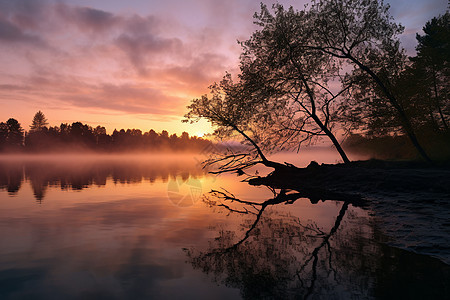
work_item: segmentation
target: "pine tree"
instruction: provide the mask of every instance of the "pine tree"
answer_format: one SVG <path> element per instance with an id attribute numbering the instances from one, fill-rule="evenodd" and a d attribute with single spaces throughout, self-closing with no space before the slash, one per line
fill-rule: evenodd
<path id="1" fill-rule="evenodd" d="M 48 123 L 46 118 L 44 114 L 40 111 L 38 111 L 35 115 L 32 122 L 32 125 L 30 125 L 30 131 L 41 131 Z"/>

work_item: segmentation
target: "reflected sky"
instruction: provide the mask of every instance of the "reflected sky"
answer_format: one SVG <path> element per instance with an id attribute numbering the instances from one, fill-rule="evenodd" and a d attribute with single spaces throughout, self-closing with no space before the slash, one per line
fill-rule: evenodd
<path id="1" fill-rule="evenodd" d="M 357 295 L 370 298 L 429 295 L 431 290 L 437 298 L 448 295 L 449 267 L 436 259 L 390 247 L 381 242 L 387 239 L 379 230 L 377 221 L 368 210 L 349 205 L 344 209 L 344 202 L 328 201 L 312 204 L 309 200 L 300 198 L 290 204 L 281 203 L 267 207 L 249 237 L 230 253 L 212 256 L 207 253 L 240 241 L 255 221 L 255 215 L 234 213 L 224 207 L 213 205 L 204 194 L 213 189 L 227 190 L 238 198 L 260 203 L 275 196 L 268 188 L 250 186 L 233 175 L 214 177 L 207 174 L 193 157 L 130 157 L 126 159 L 92 157 L 81 162 L 71 158 L 64 161 L 55 158 L 8 160 L 1 161 L 0 220 L 0 299 L 100 299 L 231 299 L 264 297 L 273 298 L 297 298 L 301 295 L 313 299 L 344 299 Z"/>
<path id="2" fill-rule="evenodd" d="M 119 158 L 112 156 L 96 156 L 86 159 L 74 158 L 69 156 L 65 158 L 54 158 L 46 156 L 39 160 L 27 159 L 0 160 L 0 189 L 7 190 L 8 194 L 12 196 L 17 195 L 23 183 L 30 186 L 37 201 L 42 202 L 45 197 L 48 188 L 57 188 L 68 191 L 82 190 L 91 186 L 104 187 L 109 183 L 116 184 L 137 184 L 144 182 L 151 184 L 158 182 L 166 183 L 170 180 L 184 183 L 204 176 L 205 172 L 196 160 L 191 158 L 187 159 L 182 157 L 156 157 L 148 156 Z"/>

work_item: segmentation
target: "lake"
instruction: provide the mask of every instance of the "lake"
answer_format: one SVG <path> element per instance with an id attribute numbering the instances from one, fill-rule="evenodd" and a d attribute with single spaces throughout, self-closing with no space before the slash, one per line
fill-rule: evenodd
<path id="1" fill-rule="evenodd" d="M 0 157 L 0 299 L 298 299 L 376 299 L 380 298 L 411 299 L 448 299 L 450 292 L 450 267 L 441 259 L 392 246 L 395 242 L 386 233 L 374 210 L 329 200 L 313 204 L 307 199 L 299 199 L 290 203 L 269 205 L 263 209 L 256 204 L 275 197 L 274 192 L 267 188 L 250 186 L 234 175 L 212 176 L 200 167 L 201 155 L 107 156 L 69 156 L 46 155 L 37 157 Z M 332 164 L 340 159 L 324 149 L 308 152 L 293 162 L 303 167 L 312 159 Z M 210 194 L 211 189 L 220 193 Z"/>

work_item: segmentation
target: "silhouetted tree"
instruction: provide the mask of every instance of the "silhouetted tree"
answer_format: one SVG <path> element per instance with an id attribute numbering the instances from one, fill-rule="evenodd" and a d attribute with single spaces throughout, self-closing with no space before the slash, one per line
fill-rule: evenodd
<path id="1" fill-rule="evenodd" d="M 8 146 L 16 148 L 21 147 L 23 146 L 24 131 L 20 124 L 16 119 L 12 118 L 10 118 L 6 123 L 7 133 L 8 131 L 7 135 L 6 142 Z"/>
<path id="2" fill-rule="evenodd" d="M 418 140 L 410 119 L 406 113 L 393 89 L 393 83 L 405 67 L 406 57 L 397 36 L 405 29 L 400 25 L 393 22 L 388 10 L 389 6 L 378 0 L 345 0 L 341 1 L 313 1 L 310 11 L 297 12 L 298 19 L 305 22 L 294 24 L 292 28 L 307 26 L 311 27 L 309 40 L 305 47 L 329 56 L 342 68 L 349 65 L 353 67 L 350 76 L 346 76 L 342 82 L 354 82 L 355 87 L 354 91 L 365 93 L 364 97 L 357 97 L 356 100 L 363 100 L 379 101 L 377 94 L 382 95 L 382 101 L 387 105 L 391 106 L 401 125 L 403 132 L 407 135 L 418 152 L 426 160 L 430 160 L 427 154 Z"/>
<path id="3" fill-rule="evenodd" d="M 111 143 L 112 138 L 106 133 L 106 128 L 102 126 L 98 125 L 93 131 L 94 134 L 96 139 L 96 145 L 101 149 L 106 149 Z"/>
<path id="4" fill-rule="evenodd" d="M 418 43 L 417 56 L 411 58 L 407 66 L 395 76 L 390 77 L 390 89 L 410 122 L 412 128 L 426 144 L 428 151 L 433 151 L 433 155 L 440 155 L 437 148 L 448 147 L 448 123 L 450 114 L 449 89 L 449 46 L 450 42 L 449 14 L 434 18 L 424 26 L 425 36 L 417 35 Z M 341 116 L 347 121 L 349 131 L 353 130 L 366 136 L 368 142 L 384 139 L 389 136 L 398 136 L 397 141 L 405 153 L 410 151 L 401 145 L 404 132 L 404 127 L 395 109 L 389 102 L 384 93 L 381 89 L 373 90 L 367 87 L 372 83 L 362 80 L 358 80 L 359 88 L 353 91 L 352 96 L 342 105 Z M 387 146 L 388 151 L 391 146 Z"/>
<path id="5" fill-rule="evenodd" d="M 146 149 L 149 149 L 154 150 L 156 147 L 157 142 L 158 138 L 158 134 L 152 129 L 151 130 L 145 133 L 144 134 L 144 144 Z"/>
<path id="6" fill-rule="evenodd" d="M 222 82 L 211 87 L 211 98 L 194 99 L 186 118 L 204 117 L 221 128 L 215 133 L 224 136 L 230 136 L 230 130 L 243 132 L 262 148 L 270 150 L 281 146 L 298 145 L 317 136 L 326 135 L 333 143 L 344 161 L 349 162 L 333 133 L 333 123 L 336 119 L 336 101 L 356 90 L 364 92 L 364 97 L 354 97 L 357 104 L 362 103 L 380 91 L 383 99 L 383 105 L 392 109 L 402 128 L 422 156 L 429 161 L 428 156 L 420 145 L 410 119 L 393 91 L 393 83 L 405 67 L 406 57 L 400 46 L 397 36 L 403 31 L 403 27 L 393 22 L 388 12 L 388 6 L 376 0 L 347 0 L 343 1 L 312 1 L 311 8 L 298 11 L 291 8 L 285 10 L 281 4 L 273 5 L 273 13 L 262 3 L 260 13 L 255 15 L 255 23 L 262 28 L 254 32 L 250 39 L 242 43 L 244 51 L 241 57 L 241 72 L 238 82 L 234 83 L 228 73 Z M 332 91 L 327 84 L 339 81 L 343 84 L 339 92 Z M 349 76 L 342 75 L 350 68 Z"/>
<path id="7" fill-rule="evenodd" d="M 48 125 L 47 119 L 46 119 L 44 114 L 40 111 L 38 111 L 34 116 L 34 117 L 30 126 L 30 131 L 40 131 L 45 127 Z"/>
<path id="8" fill-rule="evenodd" d="M 445 130 L 449 131 L 450 105 L 449 99 L 450 97 L 450 89 L 449 85 L 450 79 L 450 12 L 444 14 L 427 22 L 423 28 L 424 35 L 415 35 L 418 41 L 417 52 L 417 57 L 413 58 L 414 66 L 423 77 L 424 87 L 431 96 L 427 100 L 432 119 L 436 114 L 439 123 L 439 127 Z"/>
<path id="9" fill-rule="evenodd" d="M 220 83 L 216 83 L 209 87 L 211 96 L 204 95 L 200 98 L 193 100 L 190 106 L 188 106 L 189 111 L 185 116 L 185 122 L 195 122 L 202 118 L 207 119 L 215 128 L 214 135 L 221 139 L 230 138 L 237 134 L 245 138 L 243 142 L 255 149 L 249 153 L 228 153 L 223 156 L 219 153 L 219 158 L 213 157 L 206 164 L 224 163 L 225 169 L 218 167 L 225 172 L 240 170 L 250 167 L 256 164 L 261 163 L 269 167 L 281 167 L 282 165 L 268 160 L 258 144 L 265 139 L 266 134 L 272 133 L 266 130 L 266 126 L 254 117 L 253 113 L 256 109 L 252 102 L 244 100 L 249 99 L 246 94 L 248 90 L 242 88 L 241 83 L 234 83 L 230 75 L 227 74 Z"/>
<path id="10" fill-rule="evenodd" d="M 362 101 L 382 95 L 384 105 L 392 107 L 404 133 L 408 136 L 423 158 L 429 160 L 428 156 L 419 142 L 410 120 L 393 89 L 393 83 L 405 67 L 406 57 L 397 37 L 403 31 L 403 27 L 393 22 L 388 10 L 388 6 L 377 0 L 359 0 L 325 1 L 314 0 L 309 9 L 300 10 L 286 9 L 280 4 L 273 5 L 273 14 L 265 5 L 261 5 L 261 12 L 255 15 L 255 23 L 262 28 L 256 31 L 249 40 L 243 43 L 244 52 L 241 58 L 241 72 L 240 81 L 225 92 L 229 98 L 219 102 L 222 111 L 240 112 L 241 116 L 254 116 L 253 120 L 247 117 L 250 121 L 266 125 L 260 132 L 276 129 L 287 140 L 294 140 L 301 132 L 308 138 L 312 135 L 325 134 L 331 139 L 345 161 L 345 157 L 331 131 L 334 118 L 334 101 L 351 86 L 353 91 L 364 92 L 364 97 L 355 97 L 356 101 Z M 339 81 L 342 83 L 341 92 L 333 93 L 326 83 Z M 230 99 L 235 97 L 240 101 L 232 101 L 236 108 L 232 107 Z M 237 125 L 243 123 L 247 125 L 248 121 L 242 120 Z M 280 144 L 275 140 L 268 138 L 274 144 Z M 191 117 L 195 114 L 191 105 Z M 199 105 L 202 101 L 198 101 L 192 105 Z M 343 77 L 346 70 L 350 75 Z M 264 146 L 264 139 L 258 138 Z"/>
<path id="11" fill-rule="evenodd" d="M 163 130 L 160 135 L 161 138 L 164 139 L 168 139 L 169 137 L 169 135 L 167 131 L 165 130 Z"/>
<path id="12" fill-rule="evenodd" d="M 8 127 L 6 123 L 4 122 L 0 122 L 0 150 L 2 150 L 6 144 L 7 143 L 8 131 Z"/>
<path id="13" fill-rule="evenodd" d="M 48 122 L 44 114 L 39 110 L 34 116 L 32 122 L 30 126 L 30 130 L 25 136 L 25 146 L 28 150 L 37 151 L 45 151 L 55 146 L 55 142 L 56 144 L 58 137 L 53 128 L 51 134 L 49 132 L 48 127 L 47 129 Z"/>
<path id="14" fill-rule="evenodd" d="M 71 124 L 63 123 L 59 126 L 48 127 L 43 124 L 48 124 L 43 113 L 39 111 L 36 115 L 33 122 L 32 128 L 24 137 L 23 130 L 17 120 L 11 118 L 6 122 L 0 122 L 0 150 L 6 150 L 11 151 L 23 146 L 26 151 L 31 152 L 50 152 L 88 150 L 107 152 L 136 151 L 156 151 L 166 149 L 170 149 L 174 151 L 201 151 L 211 143 L 210 141 L 195 137 L 190 137 L 185 131 L 180 138 L 175 134 L 170 135 L 166 130 L 159 134 L 152 130 L 143 134 L 140 129 L 115 129 L 112 135 L 108 135 L 105 127 L 99 125 L 94 128 L 86 124 L 79 122 L 75 122 Z"/>
<path id="15" fill-rule="evenodd" d="M 240 77 L 243 87 L 249 94 L 249 98 L 242 100 L 253 102 L 255 118 L 269 124 L 265 129 L 270 131 L 269 140 L 262 143 L 274 147 L 285 146 L 299 148 L 304 141 L 310 141 L 324 135 L 329 138 L 341 156 L 344 162 L 350 162 L 333 133 L 334 123 L 335 101 L 349 86 L 343 86 L 343 91 L 334 92 L 327 86 L 331 78 L 339 78 L 339 70 L 338 66 L 331 57 L 308 47 L 312 28 L 305 26 L 308 18 L 302 14 L 298 14 L 292 9 L 285 11 L 281 5 L 274 5 L 275 14 L 271 14 L 265 5 L 262 5 L 261 13 L 255 15 L 256 23 L 262 28 L 253 33 L 250 39 L 241 43 L 244 51 L 241 57 L 241 72 Z"/>
<path id="16" fill-rule="evenodd" d="M 186 132 L 182 132 L 181 139 L 187 141 L 185 140 L 189 140 L 189 134 Z"/>
<path id="17" fill-rule="evenodd" d="M 94 135 L 93 130 L 89 125 L 83 124 L 80 122 L 75 122 L 71 124 L 69 136 L 72 141 L 78 144 L 78 145 L 91 147 L 91 146 L 95 145 L 96 141 L 96 139 Z"/>

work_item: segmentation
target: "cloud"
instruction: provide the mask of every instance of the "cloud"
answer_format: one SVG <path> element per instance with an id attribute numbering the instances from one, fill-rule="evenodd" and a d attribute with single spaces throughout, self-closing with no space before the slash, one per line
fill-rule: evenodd
<path id="1" fill-rule="evenodd" d="M 0 98 L 7 98 L 14 94 L 16 98 L 26 101 L 35 97 L 42 100 L 45 99 L 46 103 L 52 103 L 53 107 L 65 108 L 72 107 L 84 109 L 99 109 L 106 113 L 114 113 L 143 114 L 174 116 L 179 115 L 179 108 L 184 106 L 187 99 L 182 98 L 176 95 L 168 94 L 161 90 L 144 85 L 135 84 L 87 83 L 86 79 L 74 77 L 54 76 L 50 74 L 44 74 L 42 75 L 35 75 L 28 79 L 21 85 L 14 85 L 8 84 L 0 85 Z"/>
<path id="2" fill-rule="evenodd" d="M 228 59 L 224 55 L 215 53 L 199 53 L 187 63 L 183 65 L 168 66 L 155 75 L 170 81 L 173 86 L 180 90 L 183 90 L 190 93 L 199 93 L 212 83 L 213 80 L 221 79 L 227 69 L 225 63 Z"/>
<path id="3" fill-rule="evenodd" d="M 126 114 L 144 118 L 167 120 L 184 115 L 186 107 L 191 99 L 206 92 L 208 85 L 222 77 L 223 73 L 236 63 L 237 53 L 229 50 L 228 37 L 235 46 L 234 33 L 225 33 L 227 17 L 234 15 L 226 12 L 215 25 L 184 23 L 170 15 L 159 13 L 144 15 L 111 11 L 100 6 L 90 7 L 71 5 L 66 2 L 21 0 L 15 1 L 0 0 L 0 48 L 4 55 L 0 56 L 0 64 L 4 66 L 0 78 L 0 101 L 9 101 L 9 108 L 26 103 L 44 109 L 65 110 L 69 109 L 114 115 Z M 218 13 L 208 4 L 205 18 L 211 20 L 210 12 Z M 1 112 L 2 119 L 12 112 Z M 234 24 L 232 28 L 239 28 L 238 24 Z M 230 60 L 230 53 L 236 56 Z M 229 9 L 227 4 L 223 9 Z"/>
<path id="4" fill-rule="evenodd" d="M 122 22 L 122 18 L 109 12 L 97 9 L 86 7 L 76 7 L 65 5 L 67 4 L 59 3 L 54 7 L 56 14 L 67 22 L 73 24 L 80 29 L 84 31 L 100 33 L 109 30 L 118 25 Z"/>
<path id="5" fill-rule="evenodd" d="M 167 38 L 159 37 L 150 33 L 137 34 L 128 32 L 121 35 L 115 40 L 115 44 L 124 51 L 132 64 L 140 75 L 147 75 L 147 70 L 146 66 L 148 62 L 148 58 L 155 60 L 155 56 L 168 55 L 175 55 L 181 51 L 183 43 L 178 38 Z"/>
<path id="6" fill-rule="evenodd" d="M 43 47 L 47 44 L 38 36 L 34 35 L 23 32 L 20 28 L 13 24 L 9 22 L 4 20 L 0 20 L 0 41 L 6 42 L 19 43 L 26 43 L 34 45 L 32 46 L 38 46 Z"/>
<path id="7" fill-rule="evenodd" d="M 40 35 L 33 30 L 37 25 L 36 17 L 32 13 L 32 8 L 36 9 L 36 15 L 40 15 L 41 13 L 40 9 L 34 3 L 27 1 L 13 1 L 10 3 L 3 1 L 0 4 L 0 40 L 3 43 L 26 43 L 31 44 L 34 46 L 43 46 L 46 44 Z"/>
<path id="8" fill-rule="evenodd" d="M 159 90 L 135 85 L 114 85 L 109 84 L 105 85 L 88 87 L 89 93 L 72 94 L 66 95 L 63 98 L 73 105 L 80 107 L 100 108 L 109 110 L 134 114 L 176 115 L 179 107 L 183 100 L 175 96 L 165 94 Z"/>

